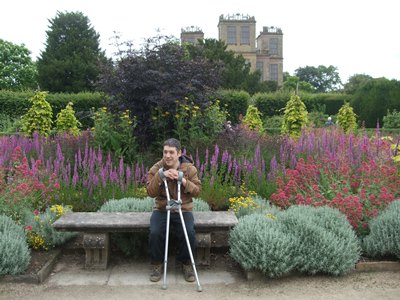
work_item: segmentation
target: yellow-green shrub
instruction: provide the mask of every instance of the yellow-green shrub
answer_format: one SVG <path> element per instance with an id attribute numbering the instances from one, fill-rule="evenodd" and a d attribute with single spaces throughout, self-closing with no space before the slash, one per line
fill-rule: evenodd
<path id="1" fill-rule="evenodd" d="M 337 120 L 339 125 L 344 131 L 346 133 L 355 129 L 356 129 L 357 125 L 356 120 L 356 115 L 353 110 L 349 103 L 345 103 L 339 110 L 337 117 Z"/>
<path id="2" fill-rule="evenodd" d="M 56 131 L 59 133 L 70 133 L 75 136 L 79 134 L 80 131 L 78 127 L 82 126 L 81 125 L 81 124 L 77 119 L 75 115 L 75 112 L 73 108 L 73 103 L 69 102 L 65 108 L 60 111 L 57 115 L 56 124 Z"/>
<path id="3" fill-rule="evenodd" d="M 46 100 L 47 92 L 43 92 L 37 91 L 33 97 L 31 97 L 29 101 L 33 104 L 26 114 L 21 117 L 22 121 L 22 131 L 28 135 L 32 135 L 35 131 L 44 136 L 48 136 L 50 134 L 52 126 L 52 119 L 53 115 L 51 106 Z"/>

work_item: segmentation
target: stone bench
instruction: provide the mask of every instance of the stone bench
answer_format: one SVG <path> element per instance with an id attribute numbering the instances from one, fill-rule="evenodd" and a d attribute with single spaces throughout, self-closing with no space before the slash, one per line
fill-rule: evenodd
<path id="1" fill-rule="evenodd" d="M 109 234 L 115 232 L 149 232 L 151 212 L 78 212 L 67 214 L 59 218 L 53 225 L 56 230 L 61 231 L 83 232 L 83 247 L 85 251 L 85 268 L 89 268 L 106 269 L 108 264 L 110 252 L 110 239 Z M 213 247 L 227 247 L 229 231 L 239 222 L 233 212 L 221 211 L 210 211 L 208 212 L 193 212 L 196 233 L 197 251 L 196 264 L 201 265 L 210 265 L 210 249 Z"/>

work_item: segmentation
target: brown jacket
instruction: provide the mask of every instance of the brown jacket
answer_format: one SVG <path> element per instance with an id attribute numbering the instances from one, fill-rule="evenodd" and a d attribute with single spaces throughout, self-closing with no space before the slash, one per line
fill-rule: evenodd
<path id="1" fill-rule="evenodd" d="M 182 155 L 179 159 L 180 162 L 178 170 L 183 172 L 186 180 L 186 188 L 181 184 L 181 189 L 182 211 L 192 211 L 193 207 L 192 197 L 195 197 L 199 195 L 201 191 L 201 182 L 198 177 L 197 172 L 197 168 L 193 165 L 192 161 L 189 157 Z M 164 168 L 163 160 L 161 160 L 153 165 L 148 174 L 147 181 L 147 194 L 151 197 L 155 197 L 156 199 L 154 209 L 157 210 L 165 210 L 167 200 L 164 182 L 162 180 L 158 172 L 160 168 Z M 177 200 L 177 180 L 172 180 L 167 178 L 167 183 L 170 196 L 171 199 Z"/>

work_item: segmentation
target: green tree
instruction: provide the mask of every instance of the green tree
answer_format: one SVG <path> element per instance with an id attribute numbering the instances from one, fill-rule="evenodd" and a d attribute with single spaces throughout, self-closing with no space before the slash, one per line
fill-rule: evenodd
<path id="1" fill-rule="evenodd" d="M 282 133 L 288 134 L 295 137 L 300 135 L 301 129 L 307 124 L 308 120 L 308 113 L 305 104 L 303 103 L 298 95 L 293 95 L 286 105 L 284 109 L 284 114 L 282 126 Z"/>
<path id="2" fill-rule="evenodd" d="M 299 77 L 295 76 L 291 76 L 289 73 L 285 72 L 284 76 L 283 89 L 292 92 L 302 91 L 305 92 L 313 92 L 314 88 L 309 82 L 301 81 Z"/>
<path id="3" fill-rule="evenodd" d="M 99 35 L 91 25 L 89 19 L 80 12 L 58 12 L 55 18 L 50 21 L 50 25 L 47 34 L 46 46 L 45 51 L 41 53 L 41 57 L 38 60 L 39 81 L 41 89 L 47 90 L 53 92 L 70 92 L 74 93 L 84 91 L 93 91 L 100 71 L 100 64 L 107 62 L 104 52 L 100 50 L 99 41 Z"/>
<path id="4" fill-rule="evenodd" d="M 349 78 L 347 83 L 344 84 L 344 92 L 347 94 L 353 94 L 364 84 L 368 81 L 372 79 L 373 79 L 370 75 L 360 74 L 354 74 Z"/>
<path id="5" fill-rule="evenodd" d="M 32 60 L 30 56 L 30 51 L 23 45 L 17 45 L 7 41 L 0 39 L 0 89 L 16 90 L 33 89 L 37 87 L 37 71 L 35 63 Z"/>
<path id="6" fill-rule="evenodd" d="M 375 128 L 378 122 L 382 125 L 383 118 L 386 114 L 388 110 L 400 110 L 400 81 L 383 78 L 377 78 L 366 81 L 357 91 L 353 96 L 351 103 L 355 112 L 358 116 L 360 121 L 364 123 L 367 128 Z"/>
<path id="7" fill-rule="evenodd" d="M 295 70 L 295 75 L 302 81 L 308 82 L 314 87 L 316 92 L 328 92 L 337 90 L 341 88 L 341 80 L 336 67 L 331 65 L 327 67 L 322 65 L 317 66 L 319 67 L 308 66 L 299 68 Z"/>
<path id="8" fill-rule="evenodd" d="M 265 82 L 261 81 L 261 73 L 258 71 L 252 72 L 250 64 L 245 59 L 242 55 L 238 55 L 234 52 L 230 50 L 227 50 L 227 44 L 223 41 L 212 39 L 205 39 L 203 40 L 199 40 L 198 44 L 186 44 L 184 45 L 187 57 L 190 59 L 201 58 L 207 59 L 213 63 L 222 66 L 222 71 L 221 75 L 220 88 L 227 89 L 244 90 L 251 94 L 258 92 L 277 91 L 277 83 L 273 82 Z"/>

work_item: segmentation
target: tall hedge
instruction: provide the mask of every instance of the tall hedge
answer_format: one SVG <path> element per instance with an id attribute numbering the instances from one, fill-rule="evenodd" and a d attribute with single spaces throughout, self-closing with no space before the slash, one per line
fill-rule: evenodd
<path id="1" fill-rule="evenodd" d="M 53 120 L 54 122 L 58 113 L 68 105 L 69 101 L 73 103 L 77 118 L 82 124 L 82 128 L 92 127 L 93 121 L 90 116 L 91 107 L 96 109 L 102 107 L 109 100 L 107 95 L 97 92 L 92 93 L 86 92 L 81 93 L 72 94 L 64 93 L 51 93 L 47 94 L 46 101 L 48 101 L 52 107 L 53 113 Z M 5 90 L 0 90 L 0 113 L 5 114 L 13 118 L 20 117 L 28 111 L 31 105 L 29 99 L 36 93 L 33 91 L 28 91 L 16 92 Z"/>
<path id="2" fill-rule="evenodd" d="M 383 122 L 383 117 L 387 114 L 387 110 L 400 110 L 400 81 L 394 80 L 389 80 L 385 78 L 376 78 L 368 81 L 359 88 L 352 99 L 351 104 L 360 121 L 365 124 L 365 127 L 370 128 L 375 128 L 378 121 L 381 126 Z"/>
<path id="3" fill-rule="evenodd" d="M 229 115 L 228 118 L 233 124 L 239 124 L 239 115 L 245 116 L 249 103 L 250 98 L 250 94 L 246 91 L 226 90 L 218 90 L 214 96 L 216 99 L 220 100 L 220 104 L 221 108 L 226 109 Z"/>
<path id="4" fill-rule="evenodd" d="M 309 112 L 314 110 L 321 111 L 329 115 L 336 115 L 340 108 L 345 102 L 350 100 L 350 96 L 345 94 L 333 93 L 319 93 L 315 94 L 307 93 L 299 93 L 299 95 L 306 107 Z M 264 117 L 277 115 L 283 113 L 282 109 L 285 107 L 286 103 L 290 100 L 291 94 L 288 92 L 278 92 L 274 93 L 258 93 L 253 96 L 251 100 L 257 107 Z"/>

